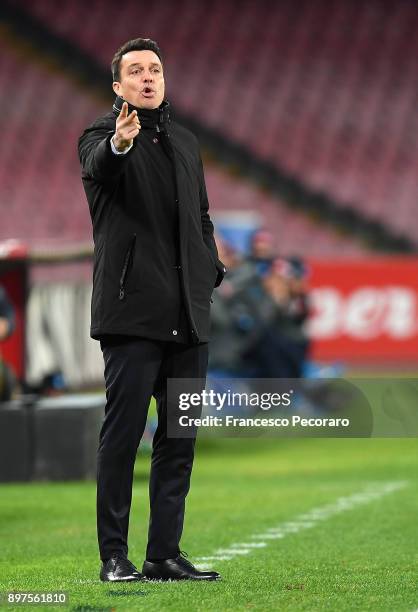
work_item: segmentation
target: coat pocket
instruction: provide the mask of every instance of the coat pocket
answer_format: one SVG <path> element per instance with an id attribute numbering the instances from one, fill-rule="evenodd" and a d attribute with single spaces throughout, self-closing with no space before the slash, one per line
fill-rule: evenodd
<path id="1" fill-rule="evenodd" d="M 213 257 L 212 253 L 205 243 L 204 244 L 203 242 L 205 251 L 214 269 L 217 271 L 217 268 L 216 263 Z"/>
<path id="2" fill-rule="evenodd" d="M 209 298 L 211 304 L 212 302 L 213 304 L 212 294 L 217 276 L 218 272 L 217 267 L 212 254 L 207 246 L 203 241 L 203 247 L 207 258 L 210 263 L 210 270 L 211 274 L 207 277 L 211 279 L 210 282 L 211 286 L 211 290 Z"/>
<path id="3" fill-rule="evenodd" d="M 124 300 L 126 292 L 125 288 L 127 280 L 132 269 L 135 249 L 136 245 L 136 233 L 134 233 L 131 239 L 124 258 L 119 281 L 119 300 Z"/>

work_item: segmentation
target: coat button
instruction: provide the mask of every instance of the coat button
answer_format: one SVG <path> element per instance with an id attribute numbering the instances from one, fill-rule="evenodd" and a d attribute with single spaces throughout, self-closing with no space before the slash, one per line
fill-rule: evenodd
<path id="1" fill-rule="evenodd" d="M 173 330 L 172 333 L 173 335 L 177 335 L 178 331 L 177 333 L 177 330 Z"/>
<path id="2" fill-rule="evenodd" d="M 158 138 L 156 137 L 154 137 L 153 140 L 154 143 L 158 143 Z"/>
<path id="3" fill-rule="evenodd" d="M 176 204 L 179 204 L 179 200 L 177 198 L 175 201 Z"/>

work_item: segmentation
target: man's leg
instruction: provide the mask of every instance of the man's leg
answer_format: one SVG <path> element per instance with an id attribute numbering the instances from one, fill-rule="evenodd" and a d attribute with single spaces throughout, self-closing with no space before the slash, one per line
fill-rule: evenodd
<path id="1" fill-rule="evenodd" d="M 164 343 L 140 338 L 108 338 L 102 345 L 105 368 L 106 396 L 105 416 L 100 433 L 99 441 L 97 471 L 97 528 L 100 556 L 101 560 L 108 559 L 116 553 L 126 557 L 129 551 L 127 542 L 132 492 L 133 471 L 138 446 L 145 427 L 149 403 L 162 361 Z"/>
<path id="2" fill-rule="evenodd" d="M 195 438 L 167 438 L 167 378 L 197 378 L 205 380 L 207 371 L 208 355 L 208 343 L 193 346 L 170 343 L 167 349 L 163 365 L 154 394 L 157 400 L 158 418 L 158 426 L 153 439 L 153 448 L 150 479 L 150 522 L 146 558 L 150 560 L 174 558 L 179 554 L 179 543 L 182 535 L 186 495 L 189 490 L 194 454 Z"/>

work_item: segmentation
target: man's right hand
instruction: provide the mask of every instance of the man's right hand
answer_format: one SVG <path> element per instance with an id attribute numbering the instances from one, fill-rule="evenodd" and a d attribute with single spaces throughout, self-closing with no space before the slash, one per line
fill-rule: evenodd
<path id="1" fill-rule="evenodd" d="M 141 127 L 136 110 L 133 110 L 128 116 L 128 103 L 124 101 L 120 113 L 116 121 L 116 130 L 113 139 L 114 146 L 118 151 L 122 151 L 128 147 L 133 143 L 133 139 L 137 136 Z"/>

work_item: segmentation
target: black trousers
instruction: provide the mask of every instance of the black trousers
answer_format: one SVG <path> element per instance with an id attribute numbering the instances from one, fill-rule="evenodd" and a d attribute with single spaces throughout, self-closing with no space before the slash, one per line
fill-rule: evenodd
<path id="1" fill-rule="evenodd" d="M 146 558 L 172 558 L 177 556 L 183 528 L 186 495 L 189 490 L 194 454 L 195 438 L 167 438 L 167 378 L 206 378 L 208 355 L 208 343 L 192 345 L 127 337 L 123 338 L 115 336 L 101 341 L 105 367 L 106 398 L 105 415 L 99 438 L 97 473 L 97 530 L 100 556 L 101 560 L 109 558 L 115 553 L 128 556 L 128 532 L 132 494 L 133 472 L 137 449 L 145 428 L 149 403 L 152 395 L 156 398 L 158 415 L 158 426 L 154 435 L 149 486 L 150 506 L 150 517 Z"/>

